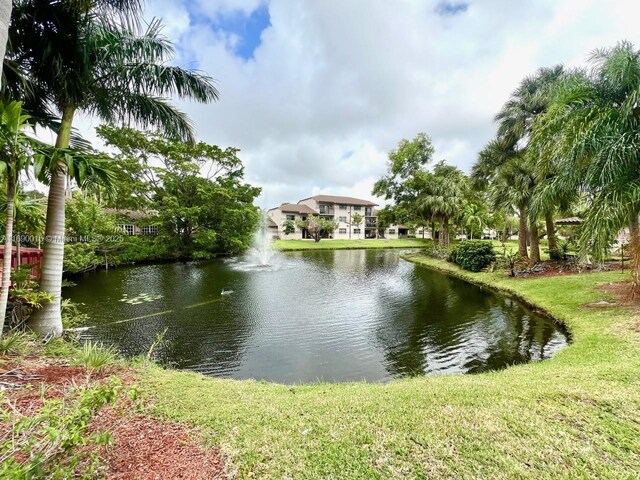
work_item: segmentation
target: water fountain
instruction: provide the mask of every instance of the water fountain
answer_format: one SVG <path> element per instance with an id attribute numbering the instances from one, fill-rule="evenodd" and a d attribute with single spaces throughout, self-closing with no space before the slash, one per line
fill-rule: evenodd
<path id="1" fill-rule="evenodd" d="M 277 252 L 273 249 L 271 237 L 268 226 L 268 217 L 266 211 L 261 211 L 260 218 L 257 228 L 254 234 L 251 247 L 248 251 L 242 258 L 233 260 L 231 264 L 234 269 L 245 271 L 278 269 L 282 262 L 281 262 Z"/>
<path id="2" fill-rule="evenodd" d="M 271 266 L 271 262 L 274 257 L 275 253 L 272 246 L 270 235 L 268 229 L 268 220 L 267 211 L 261 211 L 259 223 L 253 238 L 252 246 L 248 253 L 249 259 L 258 267 L 262 267 L 262 268 Z"/>

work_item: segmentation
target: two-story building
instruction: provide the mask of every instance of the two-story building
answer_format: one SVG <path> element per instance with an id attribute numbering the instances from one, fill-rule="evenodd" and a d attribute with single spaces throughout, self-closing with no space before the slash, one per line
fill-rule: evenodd
<path id="1" fill-rule="evenodd" d="M 296 239 L 305 238 L 305 233 L 294 224 L 298 220 L 304 220 L 310 214 L 319 216 L 337 223 L 337 228 L 327 238 L 340 239 L 353 239 L 374 238 L 378 237 L 377 224 L 377 217 L 374 208 L 377 204 L 368 200 L 359 199 L 351 197 L 328 195 L 316 195 L 301 200 L 296 204 L 284 204 L 268 211 L 269 216 L 277 226 L 277 236 L 281 238 Z M 296 230 L 292 233 L 285 235 L 285 227 L 287 222 L 293 222 Z M 358 213 L 361 218 L 359 224 L 354 221 L 358 219 Z"/>

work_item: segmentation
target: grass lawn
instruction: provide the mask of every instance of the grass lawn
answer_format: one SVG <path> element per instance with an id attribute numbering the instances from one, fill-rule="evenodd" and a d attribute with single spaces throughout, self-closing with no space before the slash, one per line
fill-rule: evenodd
<path id="1" fill-rule="evenodd" d="M 429 240 L 417 239 L 355 239 L 351 240 L 322 240 L 316 243 L 312 240 L 276 240 L 273 244 L 277 250 L 286 251 L 316 250 L 353 249 L 408 248 L 418 248 L 423 247 L 432 241 Z"/>
<path id="2" fill-rule="evenodd" d="M 261 382 L 211 379 L 200 375 L 152 367 L 142 372 L 141 388 L 156 413 L 200 428 L 209 443 L 222 446 L 232 471 L 241 478 L 440 478 L 477 479 L 636 478 L 640 469 L 640 313 L 623 307 L 583 308 L 587 304 L 610 297 L 596 285 L 628 278 L 620 272 L 598 272 L 589 274 L 512 280 L 501 273 L 465 273 L 453 265 L 416 254 L 411 260 L 516 295 L 563 320 L 573 334 L 573 343 L 550 360 L 485 374 L 420 377 L 380 384 L 355 383 L 288 386 Z"/>

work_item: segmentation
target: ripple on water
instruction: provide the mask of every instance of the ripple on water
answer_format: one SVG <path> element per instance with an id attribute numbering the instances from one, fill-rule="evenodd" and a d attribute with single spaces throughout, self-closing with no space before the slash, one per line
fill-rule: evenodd
<path id="1" fill-rule="evenodd" d="M 258 267 L 248 258 L 219 260 L 205 263 L 183 263 L 130 267 L 86 274 L 64 294 L 76 301 L 85 303 L 94 324 L 80 336 L 113 344 L 129 355 L 145 354 L 160 332 L 167 328 L 166 340 L 155 349 L 160 360 L 179 368 L 193 369 L 212 376 L 261 379 L 288 383 L 359 380 L 384 381 L 409 375 L 474 372 L 548 358 L 567 344 L 566 334 L 555 325 L 516 302 L 449 277 L 417 267 L 400 259 L 397 251 L 357 251 L 284 252 L 270 259 L 270 267 Z"/>

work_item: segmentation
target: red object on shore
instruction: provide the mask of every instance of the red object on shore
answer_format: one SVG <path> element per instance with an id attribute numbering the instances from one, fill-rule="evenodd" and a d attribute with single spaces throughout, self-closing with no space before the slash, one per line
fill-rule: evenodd
<path id="1" fill-rule="evenodd" d="M 40 249 L 34 248 L 20 247 L 20 264 L 25 265 L 29 264 L 34 266 L 31 272 L 32 276 L 36 279 L 40 277 L 40 272 L 44 251 Z M 17 247 L 13 246 L 12 249 L 12 254 L 11 267 L 16 268 L 18 264 L 17 257 Z M 4 259 L 4 246 L 0 246 L 0 273 L 2 270 L 2 266 Z"/>

